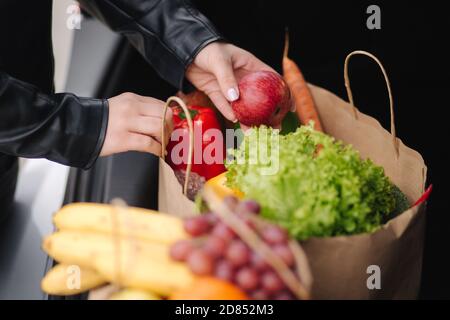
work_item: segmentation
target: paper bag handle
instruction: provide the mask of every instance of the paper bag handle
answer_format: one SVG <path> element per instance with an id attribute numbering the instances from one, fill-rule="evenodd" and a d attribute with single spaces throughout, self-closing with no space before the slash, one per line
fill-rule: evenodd
<path id="1" fill-rule="evenodd" d="M 386 71 L 379 59 L 371 53 L 361 50 L 356 50 L 347 55 L 344 65 L 344 79 L 348 97 L 349 101 L 353 108 L 354 115 L 357 120 L 358 116 L 358 113 L 354 103 L 353 95 L 351 90 L 349 77 L 348 74 L 348 66 L 350 58 L 355 55 L 361 55 L 368 56 L 376 62 L 380 68 L 383 74 L 386 84 L 388 92 L 389 97 L 390 109 L 391 129 L 391 133 L 393 141 L 394 148 L 396 152 L 396 156 L 399 157 L 399 149 L 398 142 L 396 138 L 396 133 L 394 111 L 394 105 L 390 82 Z"/>
<path id="2" fill-rule="evenodd" d="M 192 159 L 194 143 L 193 122 L 189 111 L 186 105 L 183 100 L 175 96 L 173 96 L 168 98 L 165 104 L 162 120 L 161 146 L 162 146 L 161 158 L 165 160 L 166 146 L 165 140 L 166 142 L 165 132 L 166 118 L 167 110 L 172 102 L 176 102 L 183 110 L 185 114 L 188 123 L 189 135 L 189 145 L 187 165 L 184 184 L 183 189 L 183 195 L 187 195 L 188 183 L 191 171 L 192 163 Z"/>

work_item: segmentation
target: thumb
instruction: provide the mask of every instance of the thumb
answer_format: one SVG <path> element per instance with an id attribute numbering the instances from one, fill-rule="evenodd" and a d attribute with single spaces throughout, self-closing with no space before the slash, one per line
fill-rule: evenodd
<path id="1" fill-rule="evenodd" d="M 239 91 L 236 79 L 235 78 L 231 60 L 224 59 L 222 63 L 218 63 L 214 68 L 213 72 L 218 82 L 223 95 L 224 95 L 229 102 L 233 102 L 239 98 Z"/>

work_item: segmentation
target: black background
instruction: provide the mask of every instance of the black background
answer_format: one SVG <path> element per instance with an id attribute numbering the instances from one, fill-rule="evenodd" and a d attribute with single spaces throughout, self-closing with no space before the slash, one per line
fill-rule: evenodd
<path id="1" fill-rule="evenodd" d="M 397 133 L 404 143 L 421 153 L 429 169 L 428 180 L 434 187 L 427 213 L 427 228 L 422 281 L 421 298 L 450 298 L 449 250 L 450 212 L 447 202 L 449 157 L 448 152 L 450 133 L 447 114 L 449 86 L 448 57 L 444 49 L 449 37 L 446 11 L 441 1 L 423 1 L 419 4 L 411 1 L 266 1 L 258 0 L 224 1 L 196 0 L 197 7 L 212 20 L 229 41 L 250 51 L 280 72 L 285 26 L 289 27 L 291 38 L 291 46 L 289 54 L 299 65 L 308 81 L 325 88 L 346 99 L 343 77 L 343 63 L 346 55 L 354 50 L 360 49 L 370 51 L 382 61 L 389 75 L 394 95 Z M 378 119 L 389 130 L 389 110 L 387 93 L 381 73 L 375 64 L 363 57 L 355 57 L 350 66 L 350 75 L 356 104 L 361 111 Z M 133 49 L 125 48 L 118 59 L 125 60 L 125 67 L 112 76 L 122 79 L 112 88 L 100 91 L 111 93 L 131 91 L 164 99 L 176 90 L 162 81 Z M 366 10 L 372 3 L 381 7 L 381 30 L 369 30 L 366 26 L 367 15 Z"/>

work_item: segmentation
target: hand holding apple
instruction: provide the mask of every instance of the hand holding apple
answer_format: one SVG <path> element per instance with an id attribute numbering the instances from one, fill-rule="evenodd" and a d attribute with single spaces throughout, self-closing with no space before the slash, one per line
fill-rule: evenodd
<path id="1" fill-rule="evenodd" d="M 232 108 L 238 120 L 245 126 L 254 126 L 265 125 L 275 127 L 279 127 L 283 119 L 292 105 L 289 88 L 279 74 L 269 71 L 258 71 L 247 75 L 240 80 L 239 85 L 240 98 L 232 102 Z"/>
<path id="2" fill-rule="evenodd" d="M 250 53 L 231 44 L 215 42 L 208 45 L 200 51 L 186 72 L 187 79 L 201 91 L 205 92 L 214 104 L 227 119 L 234 122 L 240 120 L 238 112 L 242 119 L 241 126 L 245 130 L 250 125 L 255 125 L 263 123 L 274 126 L 279 127 L 286 111 L 292 106 L 289 96 L 288 91 L 284 92 L 285 85 L 281 77 L 270 67 Z M 267 88 L 273 88 L 273 95 L 265 103 L 261 103 L 262 97 L 256 99 L 254 105 L 250 100 L 251 96 L 257 97 L 251 94 L 253 84 L 258 82 Z M 274 116 L 277 106 L 281 108 L 274 119 L 261 121 L 262 117 Z M 259 121 L 249 121 L 248 117 L 244 117 L 245 114 L 249 115 L 255 113 L 254 119 Z M 230 102 L 236 103 L 236 107 L 231 107 Z M 271 77 L 269 74 L 276 75 Z"/>

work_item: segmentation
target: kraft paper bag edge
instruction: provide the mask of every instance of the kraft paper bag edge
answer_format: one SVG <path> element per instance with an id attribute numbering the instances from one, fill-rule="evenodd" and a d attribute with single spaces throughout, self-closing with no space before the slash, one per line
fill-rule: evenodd
<path id="1" fill-rule="evenodd" d="M 195 203 L 187 198 L 183 193 L 182 187 L 175 175 L 173 169 L 161 158 L 159 159 L 158 188 L 158 210 L 170 214 L 184 217 L 188 216 L 195 212 Z"/>
<path id="2" fill-rule="evenodd" d="M 424 230 L 426 207 L 424 203 L 418 207 L 410 208 L 389 221 L 374 232 L 347 236 L 316 238 L 311 238 L 301 244 L 308 253 L 308 259 L 314 264 L 313 274 L 317 287 L 313 290 L 317 298 L 341 297 L 346 298 L 416 298 L 420 284 L 420 274 L 422 266 Z M 328 90 L 310 84 L 310 88 L 317 106 L 320 118 L 325 117 L 324 127 L 326 132 L 347 144 L 353 144 L 363 157 L 376 158 L 383 161 L 374 162 L 384 168 L 387 175 L 406 193 L 411 204 L 419 198 L 425 189 L 427 167 L 421 154 L 405 145 L 401 139 L 397 139 L 399 151 L 399 157 L 395 158 L 395 150 L 391 134 L 374 118 L 358 111 L 355 119 L 353 108 L 350 104 Z M 364 265 L 374 259 L 379 262 L 382 268 L 391 266 L 399 258 L 396 254 L 401 253 L 404 259 L 413 264 L 401 273 L 397 270 L 392 270 L 391 276 L 397 279 L 391 286 L 380 292 L 369 292 L 357 284 L 353 285 L 331 278 L 328 274 L 330 269 L 322 264 L 331 263 L 342 272 L 355 272 L 352 267 Z M 339 261 L 344 262 L 340 259 L 348 259 L 352 262 L 345 267 L 329 254 L 337 250 L 340 254 Z M 362 256 L 356 253 L 352 254 L 353 248 L 358 249 L 361 254 L 363 248 L 367 248 Z M 410 242 L 416 243 L 417 247 L 411 249 Z M 335 123 L 338 118 L 343 123 Z M 369 136 L 375 133 L 375 137 Z"/>

